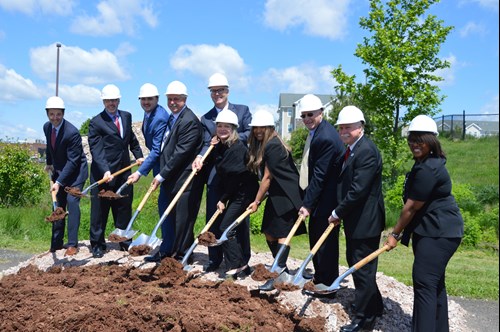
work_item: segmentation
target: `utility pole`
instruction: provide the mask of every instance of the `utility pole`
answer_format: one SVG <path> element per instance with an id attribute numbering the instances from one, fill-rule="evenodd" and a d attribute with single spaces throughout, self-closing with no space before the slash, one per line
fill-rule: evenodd
<path id="1" fill-rule="evenodd" d="M 56 88 L 55 95 L 58 96 L 58 92 L 59 78 L 59 56 L 61 44 L 59 43 L 56 44 L 57 50 L 57 55 L 56 72 Z"/>

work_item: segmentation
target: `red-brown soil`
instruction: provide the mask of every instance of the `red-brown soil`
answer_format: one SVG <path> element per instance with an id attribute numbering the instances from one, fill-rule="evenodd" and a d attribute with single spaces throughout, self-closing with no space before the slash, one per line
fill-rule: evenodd
<path id="1" fill-rule="evenodd" d="M 120 195 L 110 190 L 106 190 L 102 189 L 98 194 L 98 197 L 107 199 L 112 200 L 120 199 L 127 196 L 128 195 Z"/>
<path id="2" fill-rule="evenodd" d="M 83 194 L 78 187 L 65 187 L 65 192 L 73 196 L 78 197 L 83 197 L 86 195 L 83 195 Z"/>
<path id="3" fill-rule="evenodd" d="M 32 265 L 20 269 L 18 273 L 5 276 L 0 282 L 0 331 L 191 331 L 322 331 L 325 325 L 325 319 L 320 317 L 306 318 L 300 317 L 292 310 L 280 305 L 273 296 L 261 295 L 252 295 L 245 287 L 228 280 L 216 281 L 204 280 L 182 271 L 182 264 L 173 259 L 166 258 L 158 266 L 146 269 L 122 266 L 115 262 L 105 262 L 101 264 L 79 267 L 72 266 L 63 268 L 59 265 L 53 266 L 44 272 Z"/>
<path id="4" fill-rule="evenodd" d="M 198 237 L 198 244 L 201 245 L 205 246 L 209 246 L 216 243 L 217 241 L 217 239 L 214 233 L 207 231 L 208 232 L 201 233 Z"/>
<path id="5" fill-rule="evenodd" d="M 68 212 L 66 212 L 62 207 L 58 207 L 50 214 L 52 215 L 47 216 L 45 219 L 46 222 L 56 222 L 56 221 L 64 219 Z"/>

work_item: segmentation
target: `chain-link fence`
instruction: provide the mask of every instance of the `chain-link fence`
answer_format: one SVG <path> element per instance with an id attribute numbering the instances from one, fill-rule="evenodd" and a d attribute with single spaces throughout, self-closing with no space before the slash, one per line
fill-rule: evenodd
<path id="1" fill-rule="evenodd" d="M 482 137 L 499 135 L 499 114 L 466 114 L 464 110 L 463 114 L 444 115 L 439 117 L 434 118 L 437 124 L 439 133 L 447 137 L 457 138 L 462 140 L 468 137 L 473 137 L 478 138 Z"/>

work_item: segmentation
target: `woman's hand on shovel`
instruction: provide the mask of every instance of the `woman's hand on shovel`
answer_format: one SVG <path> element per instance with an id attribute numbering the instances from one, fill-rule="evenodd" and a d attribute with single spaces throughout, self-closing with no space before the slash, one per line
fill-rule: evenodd
<path id="1" fill-rule="evenodd" d="M 58 193 L 60 188 L 60 184 L 56 182 L 54 182 L 51 188 L 51 192 L 54 191 L 57 193 Z"/>

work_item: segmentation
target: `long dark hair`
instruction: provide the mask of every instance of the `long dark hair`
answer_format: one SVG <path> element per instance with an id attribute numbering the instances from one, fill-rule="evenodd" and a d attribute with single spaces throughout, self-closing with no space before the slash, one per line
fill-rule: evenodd
<path id="1" fill-rule="evenodd" d="M 446 159 L 446 155 L 441 146 L 440 142 L 435 134 L 428 132 L 410 132 L 408 139 L 409 142 L 424 143 L 428 145 L 430 149 L 429 155 L 426 158 L 432 157 L 437 158 L 442 158 Z"/>
<path id="2" fill-rule="evenodd" d="M 259 170 L 264 154 L 264 149 L 267 144 L 272 138 L 277 137 L 288 152 L 290 152 L 290 148 L 285 144 L 279 135 L 278 135 L 273 126 L 266 126 L 264 137 L 262 142 L 258 141 L 253 133 L 253 127 L 251 133 L 248 140 L 249 148 L 249 160 L 246 167 L 254 173 L 258 174 Z"/>

